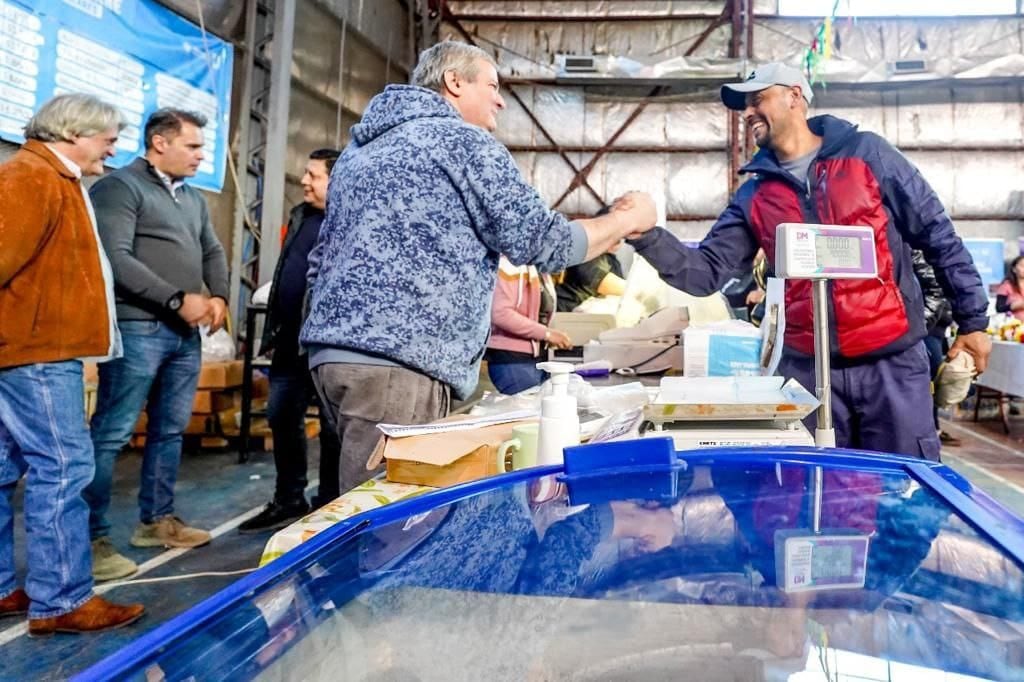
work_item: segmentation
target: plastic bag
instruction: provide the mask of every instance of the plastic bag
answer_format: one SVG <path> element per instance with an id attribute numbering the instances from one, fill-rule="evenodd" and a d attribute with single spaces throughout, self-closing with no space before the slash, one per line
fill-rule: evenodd
<path id="1" fill-rule="evenodd" d="M 236 353 L 235 344 L 229 333 L 223 328 L 212 334 L 208 334 L 204 326 L 201 330 L 202 355 L 204 361 L 208 362 L 225 361 L 234 360 Z"/>
<path id="2" fill-rule="evenodd" d="M 977 373 L 973 356 L 962 350 L 958 355 L 951 360 L 942 363 L 938 370 L 934 385 L 935 404 L 940 407 L 950 407 L 960 403 L 967 397 L 973 380 Z"/>

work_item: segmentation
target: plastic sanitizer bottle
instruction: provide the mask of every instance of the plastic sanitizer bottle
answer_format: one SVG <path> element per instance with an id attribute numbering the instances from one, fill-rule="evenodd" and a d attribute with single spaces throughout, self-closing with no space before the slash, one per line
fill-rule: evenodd
<path id="1" fill-rule="evenodd" d="M 563 448 L 578 445 L 580 441 L 580 426 L 577 411 L 577 401 L 575 397 L 568 394 L 569 376 L 575 368 L 571 364 L 562 362 L 539 362 L 536 367 L 551 374 L 552 393 L 542 399 L 538 444 L 538 465 L 563 465 Z"/>

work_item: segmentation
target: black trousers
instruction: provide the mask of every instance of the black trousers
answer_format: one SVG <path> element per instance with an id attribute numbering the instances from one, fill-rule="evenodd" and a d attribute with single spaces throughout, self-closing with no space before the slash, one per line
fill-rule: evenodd
<path id="1" fill-rule="evenodd" d="M 274 352 L 270 370 L 270 396 L 268 402 L 268 419 L 274 442 L 274 460 L 277 473 L 274 499 L 279 504 L 286 506 L 300 505 L 305 501 L 304 492 L 307 485 L 307 449 L 304 423 L 308 406 L 320 404 L 307 365 L 307 358 L 298 354 Z M 320 407 L 320 459 L 318 492 L 313 501 L 314 507 L 318 507 L 340 496 L 339 471 L 340 445 L 336 434 L 326 419 L 326 411 Z"/>

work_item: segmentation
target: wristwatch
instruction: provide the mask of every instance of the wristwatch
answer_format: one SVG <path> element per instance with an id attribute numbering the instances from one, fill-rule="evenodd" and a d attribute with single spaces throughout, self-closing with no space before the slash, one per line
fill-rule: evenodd
<path id="1" fill-rule="evenodd" d="M 172 312 L 177 312 L 182 307 L 185 294 L 185 291 L 178 291 L 169 298 L 165 304 L 165 307 Z"/>

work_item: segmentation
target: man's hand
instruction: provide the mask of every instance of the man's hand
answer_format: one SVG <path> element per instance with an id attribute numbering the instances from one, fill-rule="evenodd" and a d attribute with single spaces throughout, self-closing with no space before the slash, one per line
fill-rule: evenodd
<path id="1" fill-rule="evenodd" d="M 637 236 L 653 228 L 657 220 L 657 212 L 653 200 L 648 194 L 641 192 L 630 192 L 616 199 L 609 214 L 589 219 L 581 219 L 577 221 L 585 230 L 587 237 L 587 250 L 582 262 L 587 262 L 607 252 L 628 235 Z"/>
<path id="2" fill-rule="evenodd" d="M 228 308 L 226 303 L 221 297 L 213 297 L 209 299 L 209 303 L 212 313 L 212 318 L 209 330 L 209 335 L 224 327 L 227 316 Z"/>
<path id="3" fill-rule="evenodd" d="M 992 341 L 990 336 L 982 330 L 965 334 L 958 334 L 947 356 L 949 360 L 955 358 L 961 351 L 965 351 L 973 357 L 978 375 L 983 373 L 987 367 L 988 358 L 992 349 Z"/>
<path id="4" fill-rule="evenodd" d="M 746 305 L 750 306 L 754 306 L 760 303 L 765 299 L 766 293 L 765 291 L 759 288 L 755 288 L 748 293 L 745 300 Z"/>
<path id="5" fill-rule="evenodd" d="M 571 339 L 566 333 L 555 329 L 548 329 L 545 336 L 548 345 L 558 349 L 571 349 L 573 346 Z"/>
<path id="6" fill-rule="evenodd" d="M 676 524 L 671 510 L 666 508 L 645 509 L 632 502 L 616 501 L 610 503 L 614 521 L 612 538 L 632 538 L 636 540 L 636 546 L 641 552 L 648 553 L 656 552 L 670 545 L 676 535 Z"/>
<path id="7" fill-rule="evenodd" d="M 618 214 L 628 229 L 626 233 L 631 238 L 635 238 L 653 228 L 657 222 L 657 208 L 651 196 L 644 192 L 633 191 L 625 194 L 615 200 L 611 211 Z"/>
<path id="8" fill-rule="evenodd" d="M 179 316 L 192 327 L 211 323 L 213 318 L 213 312 L 208 298 L 201 294 L 189 293 L 184 296 L 182 304 L 178 311 Z"/>

